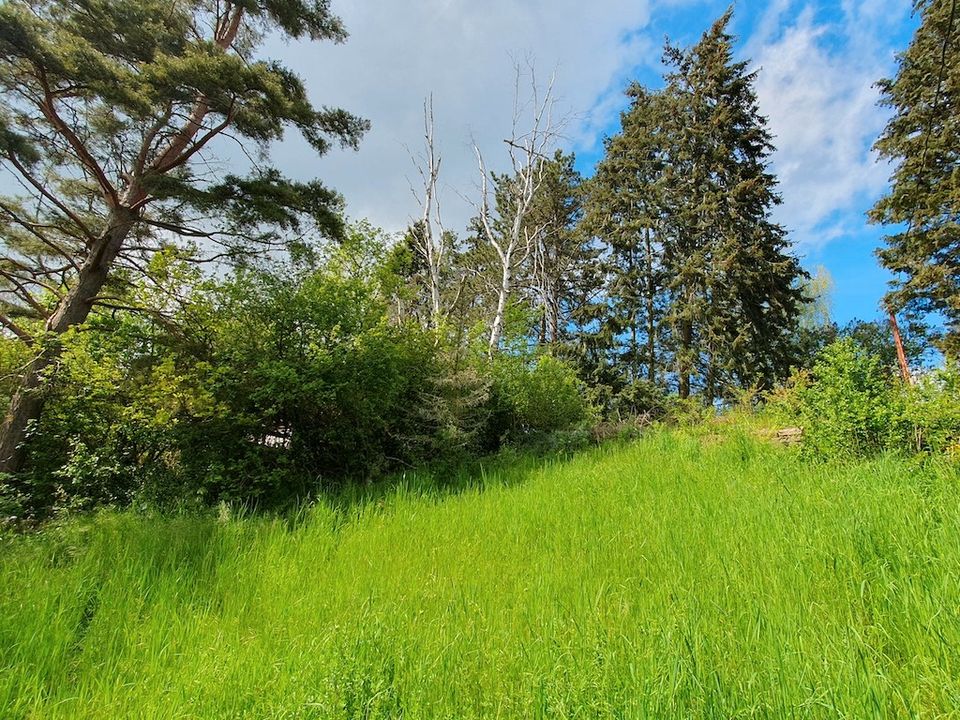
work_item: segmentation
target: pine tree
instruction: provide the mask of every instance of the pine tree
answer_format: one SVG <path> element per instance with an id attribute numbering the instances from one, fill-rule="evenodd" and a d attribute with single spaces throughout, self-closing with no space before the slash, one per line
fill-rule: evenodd
<path id="1" fill-rule="evenodd" d="M 880 81 L 881 104 L 893 109 L 893 115 L 875 146 L 881 157 L 895 163 L 890 191 L 876 203 L 869 216 L 876 223 L 898 226 L 878 254 L 882 265 L 896 274 L 886 301 L 893 309 L 925 314 L 936 313 L 945 318 L 947 327 L 941 347 L 953 357 L 960 353 L 960 9 L 956 0 L 916 0 L 922 20 L 907 50 L 900 55 L 897 77 Z"/>
<path id="2" fill-rule="evenodd" d="M 25 190 L 18 196 L 0 198 L 3 253 L 0 262 L 0 325 L 35 350 L 0 432 L 0 471 L 16 471 L 22 461 L 21 442 L 43 406 L 38 387 L 57 355 L 57 337 L 83 323 L 94 308 L 123 302 L 123 281 L 145 278 L 154 254 L 175 245 L 185 255 L 198 237 L 219 256 L 233 258 L 284 245 L 285 236 L 300 237 L 310 227 L 325 237 L 341 233 L 340 197 L 317 182 L 291 183 L 272 168 L 262 166 L 249 177 L 223 176 L 208 164 L 209 153 L 225 130 L 263 151 L 288 128 L 297 129 L 319 154 L 335 142 L 355 147 L 367 124 L 342 110 L 312 107 L 301 79 L 278 63 L 257 58 L 256 50 L 266 35 L 341 41 L 347 36 L 340 20 L 330 13 L 328 0 L 226 0 L 215 3 L 191 0 L 13 0 L 0 6 L 0 161 Z"/>

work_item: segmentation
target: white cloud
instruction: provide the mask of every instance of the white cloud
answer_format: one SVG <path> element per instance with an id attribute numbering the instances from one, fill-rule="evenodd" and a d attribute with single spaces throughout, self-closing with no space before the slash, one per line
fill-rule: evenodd
<path id="1" fill-rule="evenodd" d="M 487 0 L 419 0 L 411 3 L 343 0 L 332 5 L 352 35 L 344 45 L 294 43 L 267 48 L 270 55 L 277 56 L 306 79 L 310 95 L 316 102 L 343 107 L 371 120 L 373 126 L 357 153 L 337 151 L 317 160 L 300 140 L 287 140 L 272 151 L 275 163 L 296 177 L 318 177 L 344 194 L 352 217 L 366 217 L 389 230 L 402 229 L 416 212 L 407 179 L 416 175 L 404 144 L 417 152 L 422 144 L 422 103 L 427 93 L 433 93 L 438 143 L 443 156 L 442 184 L 448 226 L 462 228 L 472 213 L 457 193 L 473 193 L 477 175 L 469 143 L 475 138 L 493 168 L 504 155 L 503 139 L 509 131 L 513 98 L 513 60 L 531 57 L 544 80 L 556 69 L 556 90 L 563 109 L 581 114 L 568 130 L 571 146 L 590 147 L 620 108 L 618 99 L 630 68 L 649 59 L 644 54 L 660 52 L 635 32 L 649 22 L 648 0 L 599 0 L 591 4 L 576 0 Z"/>
<path id="2" fill-rule="evenodd" d="M 849 233 L 846 228 L 862 227 L 864 211 L 885 187 L 890 169 L 877 163 L 870 147 L 886 123 L 887 111 L 877 106 L 878 92 L 873 83 L 892 71 L 893 51 L 887 38 L 893 23 L 901 23 L 910 8 L 910 0 L 863 0 L 842 2 L 843 21 L 817 23 L 813 7 L 806 7 L 786 26 L 762 22 L 757 36 L 747 44 L 759 69 L 757 88 L 762 112 L 768 116 L 778 150 L 774 158 L 774 168 L 780 180 L 785 204 L 776 212 L 802 250 L 812 250 Z M 771 10 L 779 20 L 788 4 L 781 1 Z"/>

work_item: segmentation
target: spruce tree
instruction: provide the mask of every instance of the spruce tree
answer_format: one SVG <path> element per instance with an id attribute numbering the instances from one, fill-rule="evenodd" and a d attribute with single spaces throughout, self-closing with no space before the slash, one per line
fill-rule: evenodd
<path id="1" fill-rule="evenodd" d="M 605 301 L 596 305 L 598 329 L 610 345 L 610 364 L 627 383 L 642 378 L 655 383 L 659 373 L 657 338 L 663 281 L 661 257 L 663 208 L 661 186 L 664 165 L 663 130 L 667 123 L 663 98 L 646 90 L 636 83 L 626 91 L 632 103 L 621 116 L 621 132 L 605 140 L 605 153 L 590 184 L 585 223 L 587 229 L 601 239 L 606 250 L 603 265 L 606 278 Z"/>
<path id="2" fill-rule="evenodd" d="M 664 266 L 668 308 L 665 316 L 680 396 L 690 395 L 695 380 L 708 402 L 727 395 L 733 387 L 767 387 L 788 371 L 792 357 L 793 341 L 802 295 L 797 280 L 804 274 L 792 253 L 784 229 L 770 219 L 772 208 L 780 202 L 774 177 L 768 170 L 773 141 L 758 107 L 754 84 L 756 74 L 748 70 L 748 63 L 733 61 L 733 39 L 727 29 L 733 12 L 729 9 L 689 51 L 668 46 L 665 60 L 672 66 L 664 93 L 668 117 L 663 206 L 669 227 L 664 236 Z"/>
<path id="3" fill-rule="evenodd" d="M 875 146 L 880 156 L 895 163 L 890 190 L 873 208 L 869 216 L 875 222 L 896 227 L 878 254 L 882 265 L 896 274 L 887 301 L 892 309 L 924 314 L 937 313 L 947 321 L 941 348 L 953 357 L 960 353 L 960 9 L 956 0 L 916 0 L 921 22 L 908 48 L 900 56 L 896 77 L 880 81 L 881 104 L 892 109 L 893 115 Z"/>

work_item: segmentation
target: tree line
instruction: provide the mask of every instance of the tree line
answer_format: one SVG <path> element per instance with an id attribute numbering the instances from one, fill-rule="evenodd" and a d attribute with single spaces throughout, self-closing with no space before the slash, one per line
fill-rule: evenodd
<path id="1" fill-rule="evenodd" d="M 489 352 L 499 352 L 504 311 L 510 300 L 532 318 L 529 341 L 550 348 L 576 363 L 584 380 L 619 391 L 640 381 L 685 398 L 696 393 L 709 405 L 744 387 L 771 388 L 796 363 L 796 339 L 805 275 L 782 227 L 770 218 L 780 200 L 769 165 L 773 139 L 759 110 L 749 63 L 734 61 L 729 11 L 692 48 L 667 47 L 665 88 L 654 92 L 634 83 L 627 92 L 631 105 L 621 116 L 621 132 L 607 139 L 595 175 L 586 181 L 576 170 L 574 156 L 557 151 L 547 156 L 550 131 L 542 126 L 546 98 L 523 145 L 508 141 L 514 173 L 490 176 L 492 201 L 479 204 L 473 230 L 459 246 L 451 235 L 432 231 L 427 211 L 407 237 L 427 271 L 433 306 L 459 305 L 475 309 L 491 328 Z M 450 281 L 441 289 L 437 278 L 445 274 Z M 451 302 L 436 299 L 445 292 Z"/>

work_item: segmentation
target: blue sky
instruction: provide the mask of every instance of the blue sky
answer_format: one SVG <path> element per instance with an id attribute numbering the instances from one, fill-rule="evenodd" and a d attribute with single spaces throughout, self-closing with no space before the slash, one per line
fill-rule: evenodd
<path id="1" fill-rule="evenodd" d="M 352 217 L 367 218 L 388 231 L 399 231 L 418 213 L 410 185 L 416 174 L 411 158 L 422 145 L 422 101 L 433 94 L 439 150 L 443 157 L 441 191 L 447 228 L 463 231 L 479 186 L 472 144 L 479 145 L 492 169 L 503 169 L 506 158 L 502 141 L 509 131 L 513 98 L 513 63 L 518 59 L 535 61 L 542 82 L 554 70 L 561 108 L 568 117 L 564 146 L 576 152 L 581 170 L 589 174 L 601 150 L 603 136 L 617 131 L 625 86 L 633 79 L 654 88 L 661 85 L 663 37 L 688 46 L 729 6 L 727 0 L 485 0 L 420 0 L 411 4 L 386 0 L 332 0 L 333 10 L 342 16 L 352 36 L 346 44 L 278 45 L 267 49 L 302 75 L 315 102 L 343 106 L 370 119 L 374 127 L 357 152 L 335 152 L 318 161 L 293 137 L 276 148 L 273 160 L 293 174 L 321 178 L 344 194 Z M 778 150 L 772 159 L 784 201 L 774 217 L 786 226 L 806 267 L 826 266 L 834 278 L 833 313 L 836 321 L 876 317 L 887 279 L 874 258 L 884 230 L 867 225 L 865 213 L 885 189 L 891 168 L 876 162 L 869 149 L 887 120 L 887 111 L 876 106 L 875 80 L 895 72 L 895 53 L 906 47 L 916 25 L 909 0 L 774 0 L 759 2 L 736 1 L 732 30 L 738 37 L 737 52 L 758 70 L 757 88 L 762 112 L 769 117 Z"/>

